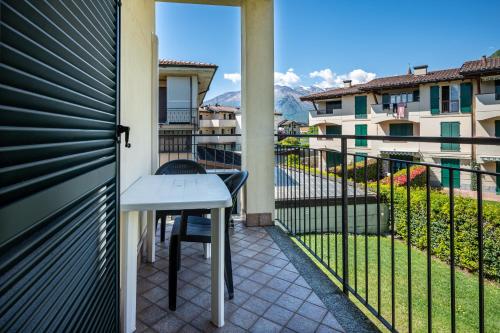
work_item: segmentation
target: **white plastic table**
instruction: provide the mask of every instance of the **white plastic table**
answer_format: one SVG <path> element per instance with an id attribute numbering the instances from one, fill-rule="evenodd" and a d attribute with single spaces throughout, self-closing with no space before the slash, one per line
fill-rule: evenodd
<path id="1" fill-rule="evenodd" d="M 211 275 L 211 302 L 212 322 L 219 327 L 224 326 L 224 208 L 232 206 L 231 196 L 226 186 L 219 176 L 212 174 L 197 174 L 195 175 L 152 175 L 142 177 L 134 183 L 121 195 L 120 204 L 123 216 L 121 223 L 121 297 L 122 301 L 121 316 L 122 331 L 127 333 L 135 331 L 136 311 L 137 268 L 138 220 L 132 218 L 131 212 L 138 211 L 141 215 L 147 211 L 147 258 L 150 263 L 155 261 L 155 220 L 154 211 L 163 210 L 211 209 L 212 232 Z"/>

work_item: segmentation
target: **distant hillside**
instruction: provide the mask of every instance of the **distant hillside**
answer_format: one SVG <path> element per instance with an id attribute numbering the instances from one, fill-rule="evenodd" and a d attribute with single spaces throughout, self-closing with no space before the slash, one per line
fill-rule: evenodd
<path id="1" fill-rule="evenodd" d="M 301 87 L 293 88 L 286 86 L 275 85 L 274 89 L 275 101 L 275 110 L 282 113 L 285 119 L 293 120 L 308 123 L 308 112 L 313 106 L 308 102 L 301 102 L 299 97 L 309 94 L 323 91 L 322 89 L 314 87 Z M 234 91 L 232 92 L 227 92 L 209 100 L 205 101 L 205 104 L 218 104 L 236 107 L 240 107 L 241 103 L 241 91 Z"/>
<path id="2" fill-rule="evenodd" d="M 496 58 L 500 57 L 500 50 L 497 50 L 497 51 L 493 53 L 490 57 L 492 58 Z"/>

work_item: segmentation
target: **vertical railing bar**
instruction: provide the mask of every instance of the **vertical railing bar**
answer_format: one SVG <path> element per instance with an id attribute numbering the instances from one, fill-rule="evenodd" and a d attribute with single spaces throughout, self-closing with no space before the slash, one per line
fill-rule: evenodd
<path id="1" fill-rule="evenodd" d="M 297 173 L 297 165 L 294 165 L 294 180 L 295 178 L 294 187 L 294 234 L 297 235 L 297 202 L 298 204 L 297 197 L 297 178 L 298 180 Z M 299 150 L 298 153 L 298 158 L 300 161 L 300 145 L 297 149 Z M 299 181 L 300 182 L 300 178 Z M 300 183 L 299 184 L 300 187 Z"/>
<path id="2" fill-rule="evenodd" d="M 376 185 L 376 189 L 377 193 L 376 194 L 377 216 L 377 310 L 379 317 L 381 314 L 381 281 L 380 283 L 381 275 L 381 260 L 380 245 L 381 228 L 380 193 L 380 161 L 378 157 L 376 160 L 376 166 L 377 170 L 376 177 L 377 182 Z"/>
<path id="3" fill-rule="evenodd" d="M 338 208 L 337 210 L 338 202 L 337 188 L 338 186 L 337 173 L 337 169 L 338 165 L 337 164 L 338 156 L 337 154 L 334 160 L 334 171 L 335 169 L 334 176 L 334 202 L 335 204 L 334 209 L 335 219 L 334 223 L 335 223 L 334 227 L 335 235 L 334 234 L 335 242 L 335 271 L 338 272 L 338 243 L 337 245 L 338 239 L 338 229 L 337 225 L 338 221 Z"/>
<path id="4" fill-rule="evenodd" d="M 432 264 L 431 259 L 431 200 L 430 177 L 430 167 L 426 165 L 426 218 L 427 240 L 427 312 L 428 332 L 431 333 L 432 331 L 432 272 L 431 267 Z"/>
<path id="5" fill-rule="evenodd" d="M 357 209 L 357 173 L 356 162 L 357 156 L 355 153 L 353 156 L 354 159 L 353 164 L 353 225 L 354 247 L 354 289 L 357 294 L 358 292 L 358 278 L 357 273 L 358 269 L 357 262 Z M 347 177 L 348 172 L 346 172 Z"/>
<path id="6" fill-rule="evenodd" d="M 348 273 L 348 201 L 347 194 L 348 196 L 347 187 L 347 138 L 342 137 L 341 142 L 342 164 L 342 188 L 341 186 L 342 194 L 342 261 L 343 269 L 342 273 L 343 281 L 343 292 L 348 296 L 349 271 Z"/>
<path id="7" fill-rule="evenodd" d="M 456 308 L 455 279 L 455 243 L 454 239 L 455 235 L 454 228 L 455 230 L 454 211 L 454 177 L 455 169 L 449 169 L 449 186 L 450 208 L 450 226 L 449 224 L 450 230 L 450 278 L 451 306 L 451 331 L 454 332 L 456 331 L 456 316 L 455 312 Z"/>
<path id="8" fill-rule="evenodd" d="M 304 163 L 302 175 L 303 179 L 302 194 L 303 201 L 303 205 L 302 209 L 303 209 L 302 236 L 305 243 L 306 231 L 306 210 L 308 209 L 308 205 L 306 202 L 306 163 Z M 310 162 L 308 158 L 306 161 L 306 149 L 303 149 L 304 159 L 305 162 L 307 162 L 307 168 L 309 168 L 310 164 Z"/>
<path id="9" fill-rule="evenodd" d="M 483 243 L 483 213 L 482 190 L 482 175 L 476 172 L 477 186 L 477 206 L 478 214 L 477 218 L 478 234 L 478 247 L 479 265 L 478 269 L 479 289 L 479 331 L 482 333 L 485 331 L 484 322 L 484 267 L 483 250 L 484 252 Z"/>
<path id="10" fill-rule="evenodd" d="M 314 243 L 314 252 L 317 256 L 318 251 L 317 250 L 318 243 L 317 245 L 317 198 L 318 200 L 317 191 L 317 163 L 318 165 L 317 149 L 314 149 L 314 158 L 315 162 L 314 175 Z"/>
<path id="11" fill-rule="evenodd" d="M 406 162 L 406 169 L 407 177 L 406 183 L 407 201 L 406 205 L 407 211 L 406 210 L 407 228 L 407 264 L 408 298 L 408 329 L 410 333 L 412 332 L 412 288 L 411 253 L 411 212 L 410 208 L 411 202 L 411 194 L 410 190 L 411 188 L 410 167 L 410 163 Z"/>
<path id="12" fill-rule="evenodd" d="M 312 149 L 308 148 L 309 160 L 308 180 L 308 189 L 309 203 L 308 207 L 309 211 L 309 221 L 308 240 L 308 245 L 310 249 L 311 247 L 312 228 L 311 213 L 311 165 L 311 150 Z"/>
<path id="13" fill-rule="evenodd" d="M 327 212 L 326 210 L 327 216 L 326 220 L 327 222 L 327 241 L 326 239 L 327 245 L 327 264 L 330 269 L 330 264 L 331 260 L 330 259 L 331 254 L 330 253 L 330 233 L 331 229 L 330 224 L 330 203 L 329 192 L 330 188 L 329 179 L 329 172 L 328 157 L 328 153 L 324 153 L 326 154 L 326 187 L 327 185 L 326 194 L 327 196 L 326 201 L 327 205 L 326 206 Z"/>
<path id="14" fill-rule="evenodd" d="M 321 253 L 321 259 L 324 260 L 323 241 L 323 220 L 324 216 L 323 211 L 324 207 L 323 206 L 323 154 L 324 150 L 319 150 L 320 156 L 320 208 L 320 217 L 321 221 L 320 222 L 320 226 L 321 230 L 320 235 L 321 247 L 320 245 Z"/>
<path id="15" fill-rule="evenodd" d="M 364 209 L 365 217 L 364 221 L 365 237 L 365 288 L 366 300 L 367 305 L 369 302 L 369 286 L 368 281 L 369 277 L 368 272 L 368 198 L 368 176 L 367 172 L 368 160 L 367 162 L 368 157 L 364 155 L 364 205 L 365 211 Z"/>
<path id="16" fill-rule="evenodd" d="M 394 209 L 394 178 L 393 161 L 389 159 L 390 181 L 390 210 L 391 232 L 391 311 L 392 327 L 395 331 L 396 328 L 395 323 L 396 323 L 395 310 L 395 263 L 394 236 L 395 232 Z"/>

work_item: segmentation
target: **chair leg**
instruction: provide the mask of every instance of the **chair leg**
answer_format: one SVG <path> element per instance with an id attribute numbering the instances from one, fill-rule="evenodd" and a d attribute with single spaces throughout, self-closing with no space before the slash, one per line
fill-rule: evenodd
<path id="1" fill-rule="evenodd" d="M 180 271 L 181 267 L 181 242 L 180 239 L 178 243 L 177 256 L 177 271 Z"/>
<path id="2" fill-rule="evenodd" d="M 178 235 L 172 235 L 170 239 L 169 254 L 169 272 L 168 277 L 169 281 L 168 283 L 169 303 L 169 309 L 175 312 L 176 308 L 177 281 L 177 277 L 178 255 L 178 246 L 180 242 Z"/>
<path id="3" fill-rule="evenodd" d="M 232 268 L 231 253 L 229 239 L 229 235 L 226 229 L 225 236 L 225 278 L 228 291 L 229 299 L 233 299 L 234 297 L 234 290 L 233 279 Z"/>
<path id="4" fill-rule="evenodd" d="M 162 216 L 161 219 L 161 235 L 160 233 L 161 242 L 163 242 L 165 241 L 166 225 L 166 216 Z"/>

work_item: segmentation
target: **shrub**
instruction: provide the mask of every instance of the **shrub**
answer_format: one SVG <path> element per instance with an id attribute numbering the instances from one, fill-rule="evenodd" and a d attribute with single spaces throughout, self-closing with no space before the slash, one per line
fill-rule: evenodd
<path id="1" fill-rule="evenodd" d="M 410 166 L 410 184 L 414 186 L 421 186 L 425 185 L 426 179 L 426 167 L 421 165 Z M 407 172 L 406 167 L 394 173 L 393 177 L 394 185 L 401 186 L 406 186 L 407 182 Z M 390 184 L 390 176 L 386 176 L 380 183 L 386 184 Z"/>
<path id="2" fill-rule="evenodd" d="M 456 195 L 454 207 L 455 241 L 455 264 L 459 267 L 474 272 L 478 270 L 479 260 L 478 255 L 477 200 Z M 484 268 L 485 276 L 500 281 L 500 203 L 484 201 L 483 206 Z M 450 237 L 449 198 L 448 194 L 435 190 L 431 190 L 431 253 L 443 261 L 450 262 Z M 426 188 L 412 188 L 410 194 L 410 217 L 411 244 L 420 249 L 427 249 L 426 219 Z M 395 233 L 405 240 L 408 240 L 406 206 L 407 195 L 405 187 L 394 186 L 394 203 Z M 381 199 L 387 202 L 390 200 L 390 185 L 381 185 Z"/>
<path id="3" fill-rule="evenodd" d="M 364 181 L 364 161 L 361 161 L 354 164 L 349 164 L 347 168 L 347 175 L 348 179 L 354 179 L 354 175 L 356 175 L 356 180 L 359 182 Z M 376 160 L 372 159 L 368 159 L 367 162 L 366 172 L 368 181 L 376 181 L 380 177 L 381 173 L 381 168 L 377 169 L 377 165 Z M 342 176 L 342 167 L 343 166 L 339 165 L 333 168 L 330 168 L 329 172 L 335 173 L 340 176 Z"/>
<path id="4" fill-rule="evenodd" d="M 288 146 L 299 146 L 300 144 L 300 142 L 299 138 L 295 137 L 286 137 L 286 138 L 282 140 L 279 142 L 281 145 Z"/>

